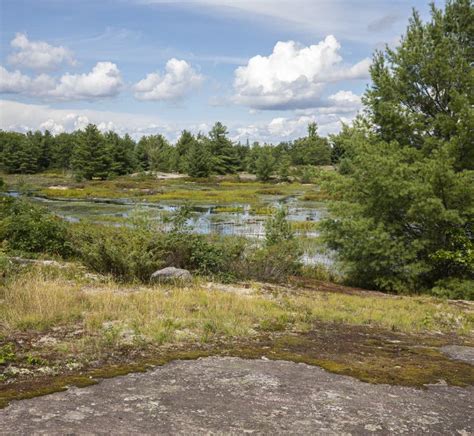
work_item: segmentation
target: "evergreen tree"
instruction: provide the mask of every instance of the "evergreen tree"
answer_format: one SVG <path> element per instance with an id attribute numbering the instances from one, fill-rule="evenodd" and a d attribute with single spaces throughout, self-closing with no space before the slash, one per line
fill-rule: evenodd
<path id="1" fill-rule="evenodd" d="M 473 112 L 472 67 L 473 8 L 467 0 L 447 1 L 444 12 L 432 7 L 432 21 L 423 24 L 415 11 L 399 47 L 376 54 L 371 71 L 373 82 L 364 99 L 367 117 L 339 136 L 344 149 L 344 174 L 336 182 L 336 191 L 342 198 L 324 225 L 325 238 L 329 246 L 337 252 L 351 282 L 362 286 L 396 291 L 425 290 L 449 281 L 468 281 L 464 288 L 474 289 L 474 173 L 472 169 L 474 118 Z"/>
<path id="2" fill-rule="evenodd" d="M 143 135 L 138 142 L 135 148 L 135 159 L 137 163 L 139 170 L 146 171 L 150 170 L 151 158 L 150 158 L 148 142 L 148 137 Z"/>
<path id="3" fill-rule="evenodd" d="M 74 149 L 72 159 L 72 166 L 75 174 L 78 179 L 94 179 L 92 178 L 106 179 L 109 174 L 110 160 L 104 138 L 102 134 L 95 125 L 89 124 L 78 136 L 78 142 Z"/>
<path id="4" fill-rule="evenodd" d="M 39 170 L 40 171 L 46 170 L 51 166 L 52 162 L 52 150 L 54 142 L 54 138 L 52 134 L 51 134 L 49 130 L 45 130 L 42 136 L 40 144 L 40 154 L 38 162 Z M 40 133 L 41 136 L 41 132 Z"/>
<path id="5" fill-rule="evenodd" d="M 238 166 L 238 161 L 234 151 L 232 142 L 227 138 L 228 132 L 226 126 L 217 121 L 209 133 L 209 150 L 211 154 L 211 171 L 218 174 L 236 173 Z"/>
<path id="6" fill-rule="evenodd" d="M 122 139 L 116 132 L 109 131 L 105 136 L 106 147 L 110 161 L 109 174 L 112 175 L 124 175 L 132 172 L 135 167 L 134 152 L 135 144 L 131 137 L 127 134 Z"/>
<path id="7" fill-rule="evenodd" d="M 59 135 L 55 136 L 51 147 L 51 167 L 58 169 L 70 170 L 71 166 L 71 158 L 75 146 L 78 141 L 78 135 L 77 131 L 72 133 L 60 133 Z"/>
<path id="8" fill-rule="evenodd" d="M 431 5 L 431 21 L 423 23 L 418 13 L 414 12 L 406 32 L 397 48 L 375 53 L 371 69 L 372 84 L 364 99 L 368 116 L 381 139 L 388 141 L 396 141 L 402 146 L 407 146 L 422 150 L 425 156 L 449 143 L 457 169 L 474 169 L 474 148 L 473 141 L 474 117 L 473 113 L 474 97 L 474 77 L 473 73 L 474 51 L 474 9 L 471 0 L 448 0 L 444 12 Z"/>
<path id="9" fill-rule="evenodd" d="M 176 170 L 183 173 L 187 172 L 190 151 L 195 144 L 196 140 L 192 134 L 188 130 L 183 130 L 179 139 L 176 144 L 176 152 L 178 161 Z"/>
<path id="10" fill-rule="evenodd" d="M 163 135 L 159 134 L 148 137 L 148 151 L 150 159 L 150 169 L 157 171 L 161 171 L 166 172 L 172 171 L 176 164 L 176 149 L 172 147 Z"/>
<path id="11" fill-rule="evenodd" d="M 288 155 L 284 155 L 280 158 L 278 166 L 278 175 L 280 179 L 280 180 L 285 182 L 289 181 L 290 169 L 291 161 Z"/>
<path id="12" fill-rule="evenodd" d="M 317 126 L 315 122 L 308 124 L 308 136 L 297 140 L 293 143 L 290 151 L 294 165 L 329 165 L 331 162 L 331 149 L 326 138 L 320 137 L 317 132 Z"/>
<path id="13" fill-rule="evenodd" d="M 194 142 L 189 151 L 188 158 L 188 175 L 195 178 L 202 178 L 209 177 L 211 168 L 210 167 L 210 155 L 207 149 L 206 144 L 204 140 L 200 138 Z"/>
<path id="14" fill-rule="evenodd" d="M 9 173 L 15 173 L 20 171 L 22 156 L 21 158 L 22 150 L 22 145 L 26 135 L 14 132 L 2 132 L 2 134 L 0 137 L 2 144 L 2 165 L 5 171 Z"/>
<path id="15" fill-rule="evenodd" d="M 270 180 L 271 176 L 275 169 L 275 160 L 272 154 L 272 150 L 270 146 L 264 146 L 260 151 L 259 156 L 256 162 L 256 174 L 258 179 L 262 181 L 266 181 Z"/>

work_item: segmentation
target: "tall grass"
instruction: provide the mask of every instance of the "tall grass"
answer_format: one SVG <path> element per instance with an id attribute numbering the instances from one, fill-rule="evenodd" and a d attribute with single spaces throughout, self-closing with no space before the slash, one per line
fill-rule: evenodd
<path id="1" fill-rule="evenodd" d="M 220 290 L 218 285 L 212 291 L 197 282 L 185 288 L 158 286 L 125 287 L 113 282 L 92 285 L 55 275 L 47 274 L 39 268 L 13 278 L 1 291 L 0 313 L 2 321 L 1 329 L 6 336 L 14 331 L 37 330 L 47 330 L 57 326 L 75 327 L 79 322 L 89 336 L 101 336 L 119 340 L 124 331 L 141 340 L 155 343 L 187 341 L 206 341 L 215 336 L 226 337 L 246 337 L 261 331 L 271 331 L 297 328 L 308 329 L 314 321 L 335 322 L 357 325 L 368 325 L 406 332 L 429 331 L 456 332 L 462 334 L 472 334 L 474 327 L 473 311 L 451 303 L 428 297 L 395 297 L 335 294 L 318 292 L 304 292 L 275 294 L 258 290 L 258 286 L 248 295 Z"/>

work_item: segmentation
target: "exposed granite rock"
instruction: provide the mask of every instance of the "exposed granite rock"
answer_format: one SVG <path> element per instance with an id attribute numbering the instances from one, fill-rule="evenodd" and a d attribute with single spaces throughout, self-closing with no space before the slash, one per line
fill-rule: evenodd
<path id="1" fill-rule="evenodd" d="M 474 347 L 463 346 L 457 345 L 449 345 L 447 346 L 443 346 L 441 349 L 443 352 L 453 359 L 464 361 L 473 365 L 474 365 Z"/>
<path id="2" fill-rule="evenodd" d="M 190 361 L 176 361 L 146 373 L 140 373 L 104 380 L 97 385 L 81 389 L 75 388 L 43 397 L 15 402 L 0 412 L 0 434 L 17 435 L 44 434 L 112 434 L 116 435 L 189 434 L 318 434 L 331 435 L 351 434 L 355 435 L 378 434 L 471 434 L 474 424 L 474 387 L 460 388 L 439 384 L 420 389 L 397 386 L 368 384 L 349 377 L 329 373 L 318 367 L 282 361 L 214 357 Z"/>
<path id="3" fill-rule="evenodd" d="M 152 274 L 150 278 L 152 282 L 164 283 L 185 282 L 189 281 L 193 278 L 191 274 L 188 270 L 172 267 L 167 267 L 157 271 Z"/>

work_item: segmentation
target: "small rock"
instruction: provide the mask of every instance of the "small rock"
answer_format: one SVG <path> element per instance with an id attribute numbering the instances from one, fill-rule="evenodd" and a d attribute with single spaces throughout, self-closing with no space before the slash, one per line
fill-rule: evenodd
<path id="1" fill-rule="evenodd" d="M 173 267 L 168 267 L 157 271 L 152 274 L 150 278 L 152 282 L 166 283 L 181 282 L 191 281 L 192 277 L 191 273 L 187 270 Z"/>

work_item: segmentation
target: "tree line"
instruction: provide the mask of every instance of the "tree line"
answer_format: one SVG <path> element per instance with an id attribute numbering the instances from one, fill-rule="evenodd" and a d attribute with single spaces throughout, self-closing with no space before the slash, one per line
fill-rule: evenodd
<path id="1" fill-rule="evenodd" d="M 232 142 L 229 138 L 227 127 L 217 121 L 207 135 L 202 134 L 194 135 L 185 129 L 175 144 L 171 144 L 162 134 L 144 136 L 136 141 L 127 134 L 121 136 L 112 131 L 103 133 L 93 124 L 89 124 L 86 128 L 69 133 L 60 133 L 54 137 L 48 130 L 24 133 L 0 131 L 0 162 L 5 172 L 30 174 L 53 169 L 73 171 L 77 179 L 104 179 L 141 171 L 178 172 L 188 174 L 192 177 L 207 177 L 213 174 L 229 174 L 246 171 L 256 174 L 262 180 L 268 180 L 274 173 L 286 180 L 291 165 L 327 165 L 338 156 L 333 152 L 328 139 L 319 136 L 316 123 L 309 123 L 307 136 L 290 142 L 282 142 L 275 146 L 255 142 L 251 145 Z"/>

